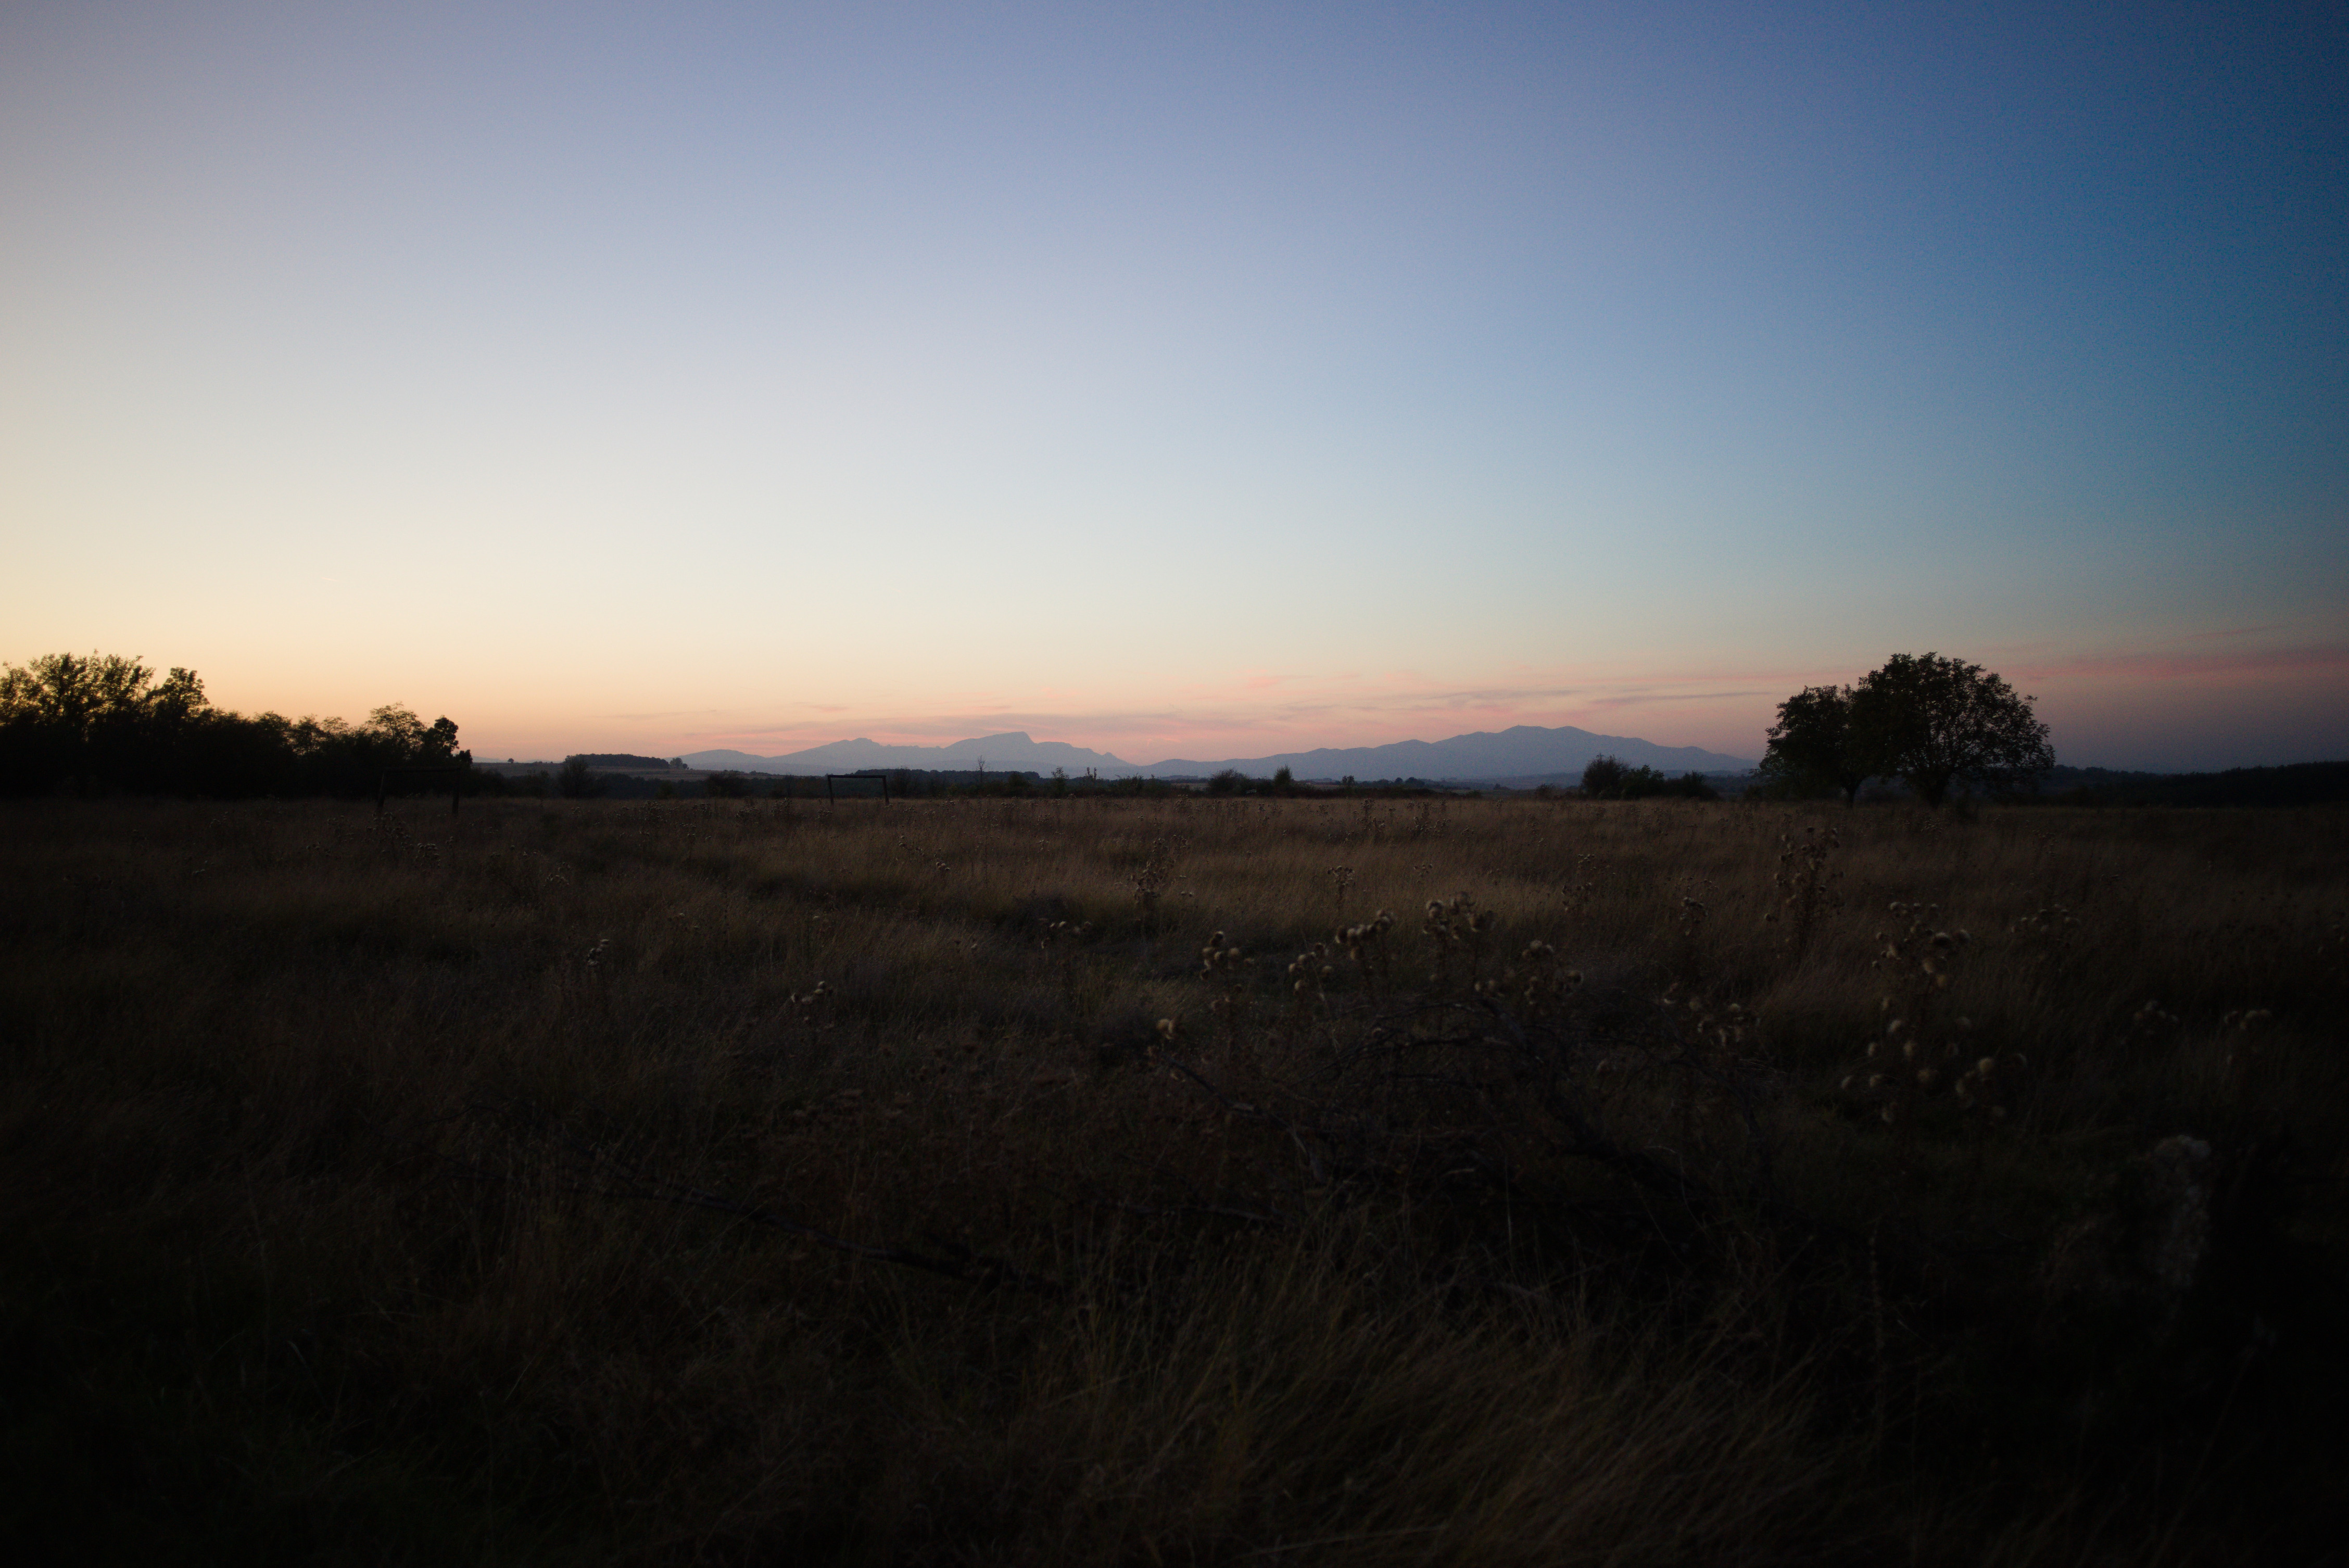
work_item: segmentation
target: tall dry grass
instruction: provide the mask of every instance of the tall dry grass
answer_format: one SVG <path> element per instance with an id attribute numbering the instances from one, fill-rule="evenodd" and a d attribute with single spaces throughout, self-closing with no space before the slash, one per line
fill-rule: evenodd
<path id="1" fill-rule="evenodd" d="M 384 1559 L 1489 1562 L 2254 1561 L 2322 1542 L 2344 1377 L 2339 1337 L 2349 842 L 2337 813 L 1853 812 L 1651 802 L 1071 800 L 910 803 L 476 804 L 455 824 L 422 807 L 39 805 L 8 814 L 0 1134 L 14 1527 L 88 1552 Z"/>

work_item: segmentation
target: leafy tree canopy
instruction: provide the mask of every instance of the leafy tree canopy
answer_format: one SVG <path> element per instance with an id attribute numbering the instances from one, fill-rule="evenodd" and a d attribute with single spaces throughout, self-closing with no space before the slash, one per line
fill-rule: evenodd
<path id="1" fill-rule="evenodd" d="M 2012 788 L 2054 766 L 2046 726 L 2035 720 L 2029 696 L 2018 696 L 2004 679 L 1972 664 L 1930 653 L 1897 655 L 1851 686 L 1809 686 L 1781 703 L 1760 770 L 1765 783 L 1796 793 L 1839 792 L 1849 804 L 1870 777 L 1900 777 L 1928 805 L 1940 806 L 1953 784 L 1962 781 L 1997 789 Z"/>
<path id="2" fill-rule="evenodd" d="M 201 680 L 192 671 L 174 666 L 159 687 L 154 672 L 138 658 L 94 654 L 86 656 L 66 654 L 44 655 L 0 673 L 0 721 L 33 723 L 85 739 L 95 727 L 156 717 L 185 717 L 208 707 Z"/>
<path id="3" fill-rule="evenodd" d="M 1930 653 L 1896 655 L 1853 687 L 1847 703 L 1852 754 L 1863 759 L 1872 773 L 1897 775 L 1930 806 L 1940 806 L 1953 783 L 1962 781 L 1997 789 L 2014 788 L 2054 765 L 2046 726 L 2036 719 L 2030 696 L 2017 695 L 2006 680 L 1974 665 Z"/>
<path id="4" fill-rule="evenodd" d="M 127 791 L 229 796 L 366 792 L 389 769 L 466 764 L 471 757 L 456 749 L 458 725 L 444 717 L 428 724 L 404 705 L 380 707 L 358 727 L 334 717 L 291 720 L 273 713 L 249 717 L 212 707 L 196 672 L 174 666 L 160 680 L 138 656 L 52 654 L 0 671 L 0 795 Z"/>
<path id="5" fill-rule="evenodd" d="M 1851 723 L 1852 688 L 1829 686 L 1806 688 L 1779 705 L 1778 721 L 1768 732 L 1768 745 L 1759 770 L 1765 782 L 1795 793 L 1824 795 L 1831 790 L 1841 793 L 1848 805 L 1869 777 L 1880 769 L 1878 760 L 1867 753 Z"/>

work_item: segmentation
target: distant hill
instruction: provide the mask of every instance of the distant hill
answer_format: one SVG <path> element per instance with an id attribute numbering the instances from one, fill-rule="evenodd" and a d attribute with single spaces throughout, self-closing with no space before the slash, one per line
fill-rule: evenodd
<path id="1" fill-rule="evenodd" d="M 1048 772 L 1061 767 L 1075 777 L 1090 767 L 1104 778 L 1208 776 L 1229 768 L 1259 779 L 1288 766 L 1299 779 L 1353 777 L 1361 780 L 1406 778 L 1473 783 L 1570 776 L 1576 779 L 1592 758 L 1602 754 L 1670 772 L 1738 772 L 1754 767 L 1754 760 L 1689 747 L 1665 747 L 1635 738 L 1599 735 L 1578 728 L 1519 726 L 1499 732 L 1476 732 L 1433 743 L 1412 740 L 1369 748 L 1331 748 L 1222 760 L 1173 758 L 1144 765 L 1061 742 L 1037 741 L 1020 731 L 935 746 L 891 746 L 859 738 L 773 757 L 761 757 L 733 749 L 689 753 L 685 759 L 693 768 L 784 774 L 808 774 L 883 768 L 968 770 L 983 760 L 988 768 Z"/>
<path id="2" fill-rule="evenodd" d="M 671 769 L 674 766 L 672 759 L 625 754 L 582 754 L 581 758 L 586 766 L 595 769 L 637 770 Z"/>
<path id="3" fill-rule="evenodd" d="M 1048 772 L 1058 767 L 1076 777 L 1091 767 L 1105 777 L 1122 777 L 1143 771 L 1112 756 L 1060 742 L 1037 742 L 1023 732 L 1010 732 L 938 746 L 885 745 L 863 738 L 832 743 L 779 756 L 762 757 L 728 748 L 688 753 L 684 759 L 693 768 L 800 775 L 850 772 L 862 769 L 905 768 L 944 771 L 974 771 L 982 761 L 988 769 Z"/>

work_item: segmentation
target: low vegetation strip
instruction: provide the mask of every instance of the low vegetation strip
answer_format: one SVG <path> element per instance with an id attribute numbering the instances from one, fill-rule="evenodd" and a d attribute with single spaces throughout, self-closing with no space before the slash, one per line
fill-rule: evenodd
<path id="1" fill-rule="evenodd" d="M 2175 1563 L 2308 1560 L 2336 1543 L 2349 1154 L 2349 833 L 2338 813 L 1720 807 L 1682 800 L 1220 798 L 912 800 L 882 811 L 799 801 L 481 801 L 454 821 L 427 802 L 20 802 L 6 808 L 0 1007 L 0 1285 L 13 1530 L 84 1553 L 461 1560 Z"/>
<path id="2" fill-rule="evenodd" d="M 2110 806 L 2167 806 L 2190 808 L 2290 807 L 2349 802 L 2349 761 L 2303 763 L 2174 775 L 2125 772 L 2098 769 L 2055 768 L 2041 785 L 2049 799 L 2068 804 Z"/>

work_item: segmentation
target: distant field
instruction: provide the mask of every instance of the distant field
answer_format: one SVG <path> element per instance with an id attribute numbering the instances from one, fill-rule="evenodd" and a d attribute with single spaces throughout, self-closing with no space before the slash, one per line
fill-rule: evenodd
<path id="1" fill-rule="evenodd" d="M 2337 1560 L 2349 1365 L 2349 813 L 2020 808 L 1957 811 L 1568 800 L 1177 799 L 813 802 L 434 801 L 11 805 L 0 838 L 0 1320 L 10 1529 L 52 1555 L 383 1561 L 2147 1563 Z"/>

